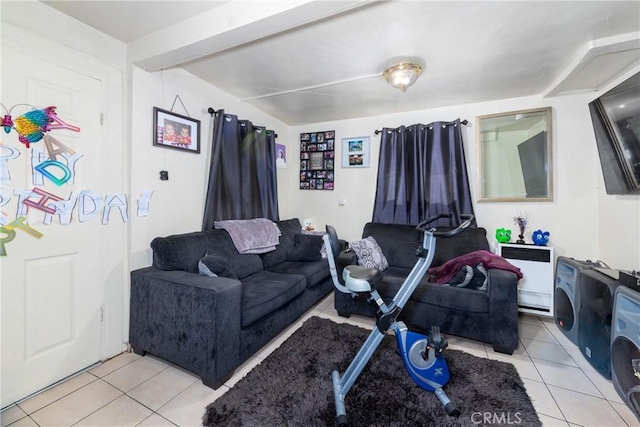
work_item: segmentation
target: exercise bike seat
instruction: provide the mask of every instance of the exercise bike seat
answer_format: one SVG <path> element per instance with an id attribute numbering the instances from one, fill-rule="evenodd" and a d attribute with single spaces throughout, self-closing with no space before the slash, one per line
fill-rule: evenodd
<path id="1" fill-rule="evenodd" d="M 383 273 L 376 269 L 363 267 L 356 265 L 348 265 L 343 271 L 343 277 L 345 285 L 350 292 L 357 293 L 369 293 L 375 289 L 378 283 L 380 283 L 383 277 Z"/>

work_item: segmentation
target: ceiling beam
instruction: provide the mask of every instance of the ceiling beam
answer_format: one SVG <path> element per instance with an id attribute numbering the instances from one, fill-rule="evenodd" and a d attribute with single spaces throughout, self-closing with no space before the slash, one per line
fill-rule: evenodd
<path id="1" fill-rule="evenodd" d="M 543 94 L 544 98 L 566 94 L 598 90 L 610 81 L 631 67 L 638 64 L 640 60 L 640 31 L 598 39 L 587 43 L 571 63 L 549 88 Z"/>
<path id="2" fill-rule="evenodd" d="M 128 60 L 148 71 L 156 71 L 168 68 L 292 29 L 304 25 L 349 11 L 379 2 L 378 0 L 325 1 L 319 0 L 291 0 L 262 2 L 231 1 L 211 10 L 162 30 L 136 40 L 128 45 Z"/>

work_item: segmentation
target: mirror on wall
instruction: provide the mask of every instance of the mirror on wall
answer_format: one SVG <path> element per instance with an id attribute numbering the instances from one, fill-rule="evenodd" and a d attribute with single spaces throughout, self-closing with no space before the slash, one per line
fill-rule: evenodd
<path id="1" fill-rule="evenodd" d="M 479 202 L 506 202 L 549 201 L 553 200 L 552 188 L 551 135 L 551 107 L 479 116 L 476 121 L 479 166 Z"/>

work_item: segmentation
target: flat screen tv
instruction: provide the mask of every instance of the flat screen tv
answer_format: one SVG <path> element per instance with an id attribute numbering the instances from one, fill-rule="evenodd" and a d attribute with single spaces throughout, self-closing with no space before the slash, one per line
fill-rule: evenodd
<path id="1" fill-rule="evenodd" d="M 640 73 L 637 73 L 589 104 L 606 190 L 607 194 L 622 194 L 640 192 Z"/>

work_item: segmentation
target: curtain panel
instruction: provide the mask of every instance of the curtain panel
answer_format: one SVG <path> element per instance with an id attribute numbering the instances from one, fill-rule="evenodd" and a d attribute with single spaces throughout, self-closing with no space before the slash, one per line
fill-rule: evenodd
<path id="1" fill-rule="evenodd" d="M 275 221 L 279 220 L 277 195 L 275 140 L 275 133 L 261 126 L 254 126 L 249 120 L 239 120 L 237 116 L 224 113 L 223 109 L 214 114 L 214 120 L 210 169 L 202 229 L 206 230 L 214 228 L 214 221 L 262 218 L 267 218 Z"/>
<path id="2" fill-rule="evenodd" d="M 445 220 L 435 224 L 456 226 L 460 224 L 460 214 L 474 214 L 464 152 L 460 119 L 450 122 L 435 122 L 427 125 L 417 124 L 395 128 L 382 128 L 377 183 L 372 222 L 415 225 L 432 216 L 440 214 L 452 214 L 451 225 Z"/>

